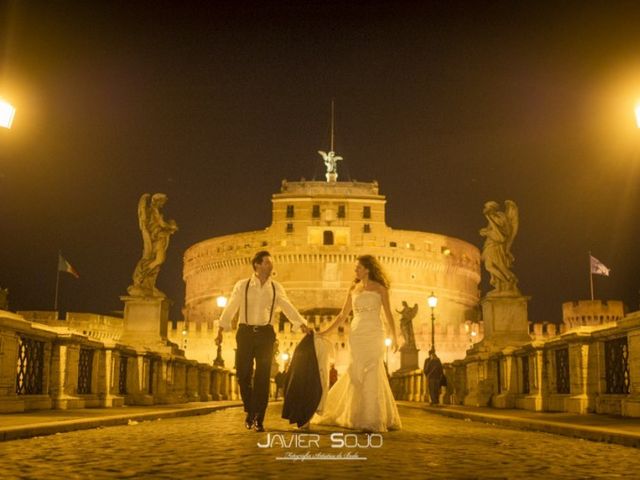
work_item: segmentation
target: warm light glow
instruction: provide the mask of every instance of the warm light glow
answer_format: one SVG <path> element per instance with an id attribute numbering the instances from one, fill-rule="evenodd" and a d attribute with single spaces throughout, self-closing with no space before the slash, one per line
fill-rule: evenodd
<path id="1" fill-rule="evenodd" d="M 189 332 L 185 329 L 183 329 L 182 332 L 183 335 L 187 335 L 188 333 Z"/>
<path id="2" fill-rule="evenodd" d="M 15 108 L 10 104 L 4 100 L 0 99 L 0 127 L 11 128 L 11 127 L 15 113 Z"/>
<path id="3" fill-rule="evenodd" d="M 289 354 L 285 352 L 281 354 L 281 359 L 285 362 L 289 360 Z"/>
<path id="4" fill-rule="evenodd" d="M 387 347 L 391 346 L 392 342 L 391 338 L 385 338 L 385 341 L 384 342 L 386 347 Z"/>
<path id="5" fill-rule="evenodd" d="M 474 330 L 473 332 L 472 330 L 471 335 L 473 337 L 477 336 L 477 334 Z"/>
<path id="6" fill-rule="evenodd" d="M 430 296 L 428 297 L 427 301 L 430 308 L 434 308 L 437 306 L 438 300 L 438 299 L 433 292 L 432 292 Z"/>
<path id="7" fill-rule="evenodd" d="M 640 128 L 640 101 L 636 106 L 635 110 L 636 120 L 637 127 Z"/>
<path id="8" fill-rule="evenodd" d="M 219 308 L 225 308 L 227 304 L 227 297 L 226 297 L 222 295 L 216 298 L 216 303 Z"/>

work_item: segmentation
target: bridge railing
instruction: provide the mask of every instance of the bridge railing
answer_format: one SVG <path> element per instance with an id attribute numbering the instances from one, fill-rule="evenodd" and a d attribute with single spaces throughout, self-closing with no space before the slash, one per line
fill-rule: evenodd
<path id="1" fill-rule="evenodd" d="M 68 328 L 27 321 L 19 315 L 0 310 L 0 413 L 40 409 L 57 409 L 161 404 L 230 399 L 238 399 L 237 383 L 233 373 L 225 369 L 188 360 L 179 354 L 137 350 L 133 347 L 108 340 L 100 341 L 72 332 Z"/>
<path id="2" fill-rule="evenodd" d="M 516 347 L 509 347 L 496 351 L 482 348 L 482 343 L 468 351 L 465 358 L 445 367 L 448 385 L 441 395 L 441 401 L 445 403 L 558 412 L 613 414 L 640 418 L 640 312 L 635 312 L 612 324 L 588 327 L 578 327 L 557 335 L 538 340 Z M 425 390 L 425 378 L 420 370 L 393 374 L 391 384 L 396 399 L 421 402 L 428 401 Z"/>

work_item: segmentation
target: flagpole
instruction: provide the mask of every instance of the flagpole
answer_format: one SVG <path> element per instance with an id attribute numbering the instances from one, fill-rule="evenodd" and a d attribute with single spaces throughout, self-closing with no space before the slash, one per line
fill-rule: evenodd
<path id="1" fill-rule="evenodd" d="M 594 294 L 593 279 L 593 273 L 591 265 L 591 253 L 589 250 L 589 263 L 590 281 L 590 285 L 591 299 L 593 302 L 594 298 Z"/>
<path id="2" fill-rule="evenodd" d="M 59 282 L 59 277 L 60 271 L 59 267 L 60 257 L 61 253 L 59 251 L 59 254 L 57 266 L 56 270 L 57 270 L 56 282 L 55 295 L 54 306 L 54 310 L 56 313 L 56 321 L 58 318 L 58 313 L 57 315 L 58 307 L 58 302 Z"/>

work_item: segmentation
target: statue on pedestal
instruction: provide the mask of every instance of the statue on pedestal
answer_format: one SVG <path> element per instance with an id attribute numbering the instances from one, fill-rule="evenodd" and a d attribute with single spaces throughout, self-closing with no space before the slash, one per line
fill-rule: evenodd
<path id="1" fill-rule="evenodd" d="M 400 326 L 405 341 L 402 349 L 412 350 L 416 349 L 415 337 L 413 327 L 413 320 L 418 312 L 418 304 L 414 304 L 414 307 L 409 307 L 407 301 L 402 301 L 403 309 L 395 311 L 401 314 Z"/>
<path id="2" fill-rule="evenodd" d="M 325 165 L 327 169 L 326 176 L 327 182 L 335 182 L 338 176 L 337 171 L 337 161 L 343 160 L 342 156 L 337 156 L 334 151 L 329 151 L 328 153 L 323 151 L 317 151 L 322 157 L 324 161 Z"/>
<path id="3" fill-rule="evenodd" d="M 143 250 L 142 257 L 137 264 L 133 276 L 133 285 L 127 288 L 130 296 L 158 297 L 166 297 L 166 295 L 155 287 L 156 280 L 161 266 L 165 262 L 170 236 L 178 230 L 175 220 L 165 221 L 160 210 L 167 201 L 167 196 L 162 193 L 157 193 L 152 196 L 146 193 L 141 196 L 138 205 L 138 218 L 143 240 Z"/>
<path id="4" fill-rule="evenodd" d="M 480 235 L 486 238 L 482 252 L 482 258 L 485 268 L 490 275 L 490 284 L 495 288 L 487 295 L 512 294 L 519 295 L 520 293 L 517 287 L 517 278 L 511 270 L 514 260 L 511 250 L 512 243 L 518 231 L 519 218 L 517 205 L 512 200 L 506 200 L 504 211 L 500 211 L 498 202 L 490 201 L 485 203 L 483 212 L 488 222 L 487 226 L 479 231 Z"/>

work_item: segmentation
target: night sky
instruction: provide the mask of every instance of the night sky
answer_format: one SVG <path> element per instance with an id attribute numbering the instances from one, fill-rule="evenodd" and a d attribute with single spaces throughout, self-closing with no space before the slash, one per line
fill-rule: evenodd
<path id="1" fill-rule="evenodd" d="M 611 277 L 594 277 L 597 298 L 622 300 L 637 311 L 640 285 L 640 130 L 636 128 L 633 109 L 640 96 L 640 6 L 635 2 L 561 2 L 559 6 L 499 6 L 497 2 L 97 2 L 9 2 L 0 3 L 0 95 L 18 108 L 12 130 L 0 130 L 0 286 L 10 288 L 10 310 L 53 309 L 58 249 L 80 273 L 81 279 L 61 274 L 60 310 L 112 313 L 123 308 L 118 296 L 125 294 L 142 248 L 136 210 L 141 193 L 167 192 L 166 219 L 176 219 L 181 231 L 174 235 L 157 285 L 176 302 L 172 317 L 177 320 L 183 302 L 182 255 L 191 244 L 215 236 L 259 229 L 270 225 L 271 194 L 278 191 L 282 180 L 323 179 L 324 166 L 317 150 L 328 150 L 331 98 L 336 102 L 336 151 L 346 159 L 339 166 L 340 180 L 379 181 L 381 193 L 387 196 L 387 223 L 393 228 L 433 232 L 454 236 L 480 246 L 484 201 L 514 199 L 520 208 L 520 231 L 513 246 L 522 293 L 531 296 L 530 319 L 561 321 L 561 302 L 589 298 L 588 250 L 612 270 Z"/>

